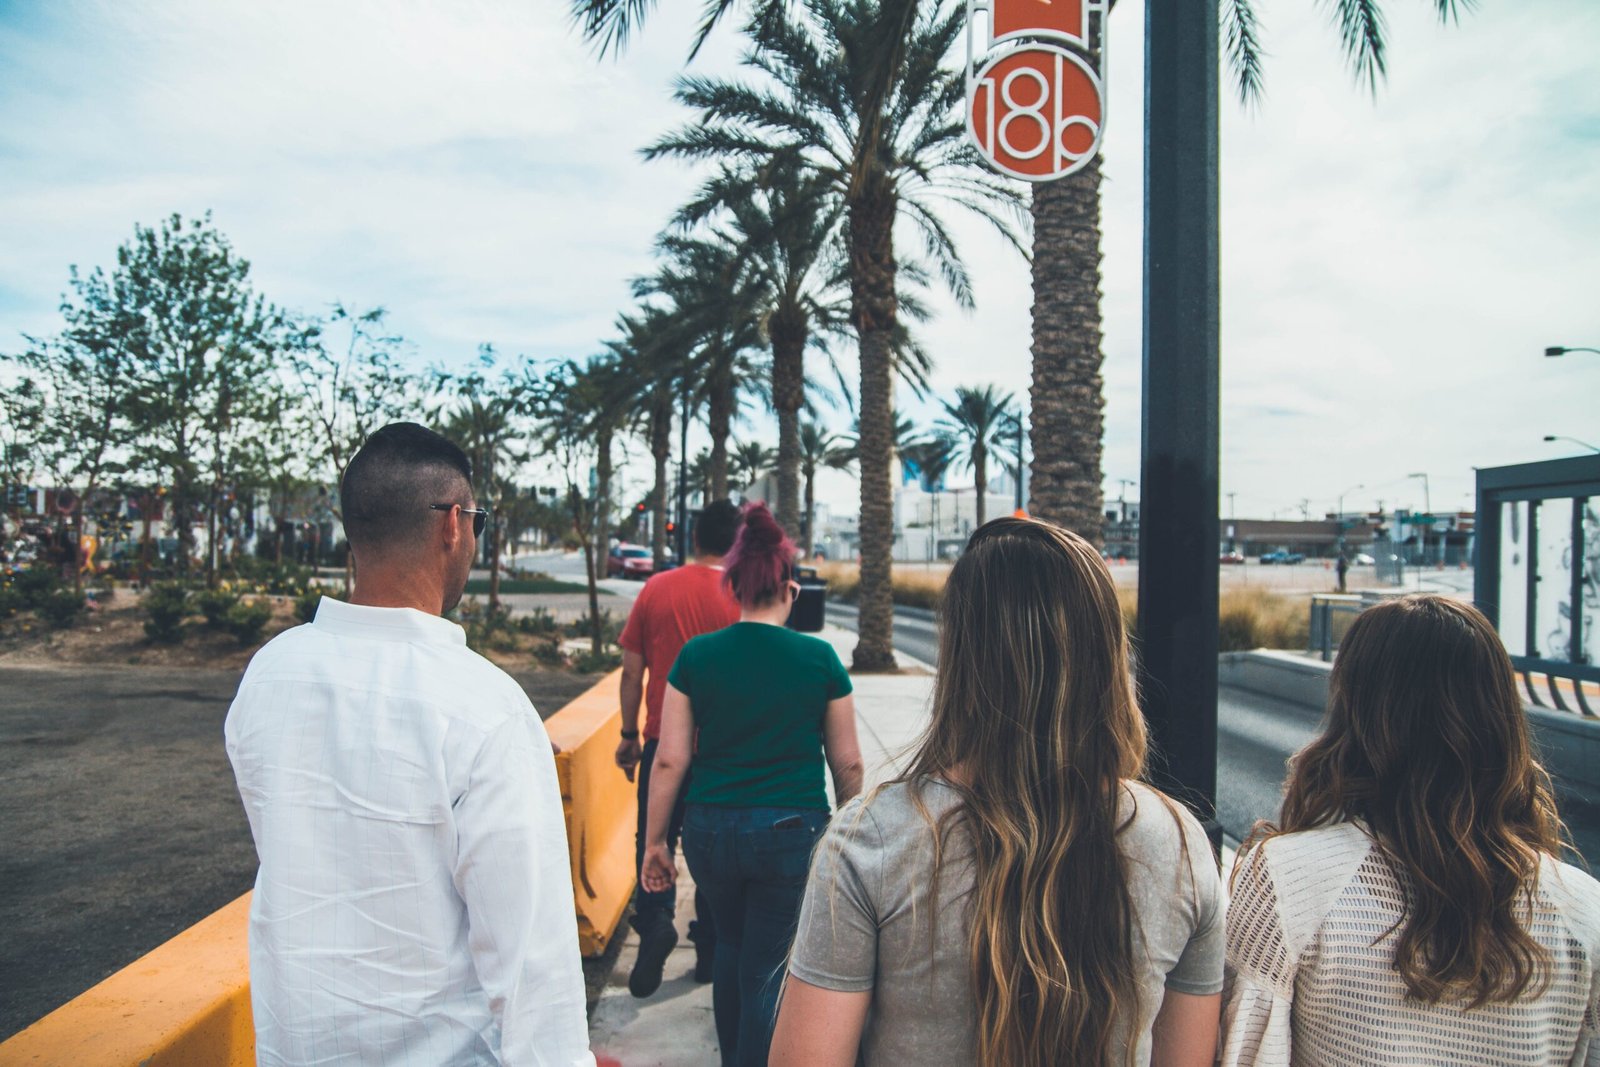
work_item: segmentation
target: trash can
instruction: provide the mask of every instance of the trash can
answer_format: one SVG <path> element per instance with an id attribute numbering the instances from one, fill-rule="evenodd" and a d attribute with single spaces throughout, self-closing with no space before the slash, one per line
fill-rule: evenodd
<path id="1" fill-rule="evenodd" d="M 795 570 L 795 579 L 801 588 L 787 623 L 788 628 L 802 633 L 816 633 L 821 631 L 824 625 L 827 582 L 819 577 L 815 568 L 798 566 Z"/>

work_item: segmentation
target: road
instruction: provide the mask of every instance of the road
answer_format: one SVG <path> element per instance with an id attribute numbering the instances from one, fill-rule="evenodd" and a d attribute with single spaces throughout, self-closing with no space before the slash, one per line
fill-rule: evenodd
<path id="1" fill-rule="evenodd" d="M 1227 836 L 1236 842 L 1246 836 L 1257 820 L 1277 817 L 1287 759 L 1312 738 L 1320 722 L 1320 711 L 1225 686 L 1218 693 L 1218 818 Z M 1560 809 L 1578 855 L 1600 862 L 1600 800 L 1558 785 Z M 895 621 L 895 645 L 901 652 L 934 663 L 937 650 L 937 629 L 930 613 L 899 608 Z M 854 630 L 858 616 L 851 605 L 829 604 L 828 621 Z"/>

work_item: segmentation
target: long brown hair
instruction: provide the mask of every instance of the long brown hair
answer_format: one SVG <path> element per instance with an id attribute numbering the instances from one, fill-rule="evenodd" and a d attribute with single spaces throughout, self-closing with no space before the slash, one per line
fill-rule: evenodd
<path id="1" fill-rule="evenodd" d="M 1412 998 L 1427 1004 L 1460 997 L 1471 1008 L 1512 999 L 1548 984 L 1551 960 L 1525 927 L 1535 898 L 1542 855 L 1559 856 L 1562 832 L 1548 776 L 1535 758 L 1509 658 L 1489 621 L 1471 605 L 1436 595 L 1411 595 L 1374 606 L 1357 617 L 1341 643 L 1332 673 L 1326 722 L 1321 734 L 1293 758 L 1279 825 L 1261 827 L 1246 848 L 1272 836 L 1350 820 L 1363 821 L 1406 894 L 1406 914 L 1384 937 L 1394 936 L 1394 966 Z"/>
<path id="2" fill-rule="evenodd" d="M 1147 737 L 1130 678 L 1128 644 L 1113 582 L 1098 552 L 1081 537 L 1046 523 L 1006 518 L 980 527 L 951 573 L 942 598 L 938 673 L 928 734 L 902 781 L 940 777 L 954 785 L 964 798 L 935 836 L 941 855 L 946 831 L 960 824 L 971 837 L 975 870 L 971 907 L 971 967 L 978 1012 L 978 1061 L 985 1067 L 1042 1067 L 1061 1064 L 1107 1064 L 1119 1026 L 1136 1008 L 1132 906 L 1125 863 L 1116 843 L 1121 783 L 1142 773 Z"/>

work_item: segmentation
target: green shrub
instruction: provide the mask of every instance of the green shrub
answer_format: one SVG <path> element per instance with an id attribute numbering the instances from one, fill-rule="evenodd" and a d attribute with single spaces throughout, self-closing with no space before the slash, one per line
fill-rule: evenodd
<path id="1" fill-rule="evenodd" d="M 516 629 L 523 634 L 538 635 L 548 635 L 558 633 L 559 625 L 549 610 L 541 607 L 536 607 L 529 613 L 516 616 L 515 623 Z"/>
<path id="2" fill-rule="evenodd" d="M 219 630 L 227 628 L 229 615 L 232 610 L 240 601 L 239 594 L 230 590 L 218 588 L 202 590 L 192 596 L 192 604 L 204 617 L 208 629 Z"/>
<path id="3" fill-rule="evenodd" d="M 55 569 L 47 566 L 34 566 L 18 572 L 14 580 L 13 587 L 20 597 L 23 608 L 37 608 L 52 594 L 61 589 L 63 584 Z"/>
<path id="4" fill-rule="evenodd" d="M 551 668 L 559 668 L 567 666 L 567 657 L 558 641 L 550 640 L 542 640 L 535 643 L 532 650 L 534 660 L 543 666 Z"/>
<path id="5" fill-rule="evenodd" d="M 586 650 L 575 655 L 572 659 L 573 668 L 584 674 L 600 673 L 614 670 L 621 665 L 622 659 L 621 654 L 615 650 L 608 648 L 597 654 L 590 650 Z"/>
<path id="6" fill-rule="evenodd" d="M 599 614 L 600 632 L 602 644 L 615 645 L 620 637 L 622 626 L 621 622 L 614 619 L 610 611 L 602 609 Z M 582 617 L 567 625 L 566 630 L 567 634 L 572 637 L 591 638 L 591 615 L 586 612 Z"/>
<path id="7" fill-rule="evenodd" d="M 144 596 L 143 607 L 149 617 L 144 624 L 145 632 L 151 639 L 165 643 L 174 643 L 181 639 L 183 621 L 189 613 L 189 590 L 179 582 L 165 582 L 154 585 Z"/>
<path id="8" fill-rule="evenodd" d="M 70 627 L 86 608 L 85 598 L 69 589 L 60 589 L 44 595 L 38 604 L 36 610 L 39 616 L 52 628 L 59 629 Z"/>
<path id="9" fill-rule="evenodd" d="M 272 617 L 273 609 L 270 602 L 263 600 L 237 601 L 230 607 L 225 618 L 226 629 L 236 638 L 241 646 L 248 647 L 259 642 L 265 627 Z"/>
<path id="10" fill-rule="evenodd" d="M 0 619 L 10 618 L 25 607 L 24 598 L 11 584 L 0 585 Z"/>

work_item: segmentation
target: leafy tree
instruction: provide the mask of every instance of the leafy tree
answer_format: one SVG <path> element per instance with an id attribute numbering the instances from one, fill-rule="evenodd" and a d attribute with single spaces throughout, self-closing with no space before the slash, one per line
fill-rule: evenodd
<path id="1" fill-rule="evenodd" d="M 961 461 L 973 471 L 975 480 L 975 525 L 982 526 L 986 518 L 987 467 L 990 449 L 1005 447 L 1008 430 L 1005 420 L 1014 403 L 1013 395 L 999 392 L 991 385 L 981 388 L 957 387 L 954 401 L 943 402 L 944 417 L 940 424 L 942 429 L 961 444 L 964 450 Z"/>
<path id="2" fill-rule="evenodd" d="M 0 491 L 9 497 L 13 488 L 25 487 L 36 467 L 39 444 L 43 435 L 47 398 L 33 379 L 23 378 L 12 386 L 0 386 Z M 20 522 L 21 514 L 20 500 L 7 500 L 15 521 Z M 6 362 L 13 362 L 17 357 L 7 357 Z"/>
<path id="3" fill-rule="evenodd" d="M 228 495 L 238 486 L 262 482 L 271 467 L 271 429 L 284 423 L 289 400 L 273 367 L 289 341 L 284 316 L 251 289 L 248 261 L 238 256 L 208 215 L 188 222 L 174 214 L 157 229 L 136 225 L 133 239 L 118 249 L 116 267 L 108 277 L 96 271 L 64 303 L 71 344 L 101 360 L 126 361 L 121 412 L 126 420 L 129 468 L 149 472 L 171 485 L 169 500 L 181 546 L 180 567 L 187 572 L 194 542 L 193 525 L 197 509 L 203 507 L 212 545 L 205 565 L 209 581 L 216 582 L 218 559 L 218 515 Z"/>
<path id="4" fill-rule="evenodd" d="M 1014 188 L 979 167 L 977 152 L 966 140 L 960 110 L 964 97 L 964 78 L 943 65 L 964 26 L 964 12 L 927 7 L 906 22 L 906 5 L 865 0 L 806 0 L 789 11 L 776 4 L 746 29 L 754 46 L 744 62 L 761 75 L 756 83 L 692 77 L 680 79 L 677 98 L 700 113 L 699 121 L 657 142 L 645 154 L 793 165 L 821 181 L 844 215 L 853 327 L 859 340 L 861 430 L 861 544 L 860 641 L 853 656 L 856 669 L 893 670 L 891 568 L 894 531 L 891 476 L 894 352 L 905 335 L 899 312 L 895 223 L 903 217 L 922 240 L 922 251 L 959 303 L 971 306 L 971 283 L 935 204 L 953 203 L 987 220 L 1020 248 L 1013 223 L 1021 199 Z"/>
<path id="5" fill-rule="evenodd" d="M 530 459 L 526 430 L 521 417 L 528 402 L 529 381 L 524 371 L 501 366 L 492 345 L 480 345 L 477 364 L 459 373 L 434 369 L 434 389 L 442 399 L 442 431 L 464 449 L 472 465 L 477 503 L 489 512 L 486 543 L 481 546 L 484 565 L 489 568 L 488 610 L 495 613 L 500 607 L 501 558 L 504 548 L 504 526 L 500 513 L 501 499 L 515 494 L 514 479 L 517 470 Z"/>
<path id="6" fill-rule="evenodd" d="M 801 526 L 802 542 L 805 557 L 810 558 L 815 552 L 815 478 L 820 469 L 846 470 L 854 461 L 855 451 L 848 438 L 832 433 L 813 420 L 801 421 L 799 429 L 799 443 L 801 472 L 804 483 L 804 508 Z"/>
<path id="7" fill-rule="evenodd" d="M 399 354 L 405 340 L 387 327 L 387 312 L 381 306 L 358 312 L 336 302 L 326 321 L 314 320 L 300 325 L 286 353 L 289 374 L 297 399 L 288 431 L 295 446 L 293 457 L 285 454 L 276 465 L 280 488 L 287 489 L 297 481 L 293 473 L 296 466 L 321 485 L 337 483 L 353 455 L 373 432 L 390 422 L 423 417 L 422 395 L 424 383 L 400 365 Z M 346 589 L 348 594 L 352 571 L 351 555 L 346 554 Z M 333 512 L 342 520 L 334 494 Z M 288 492 L 279 492 L 277 499 L 288 500 Z"/>

